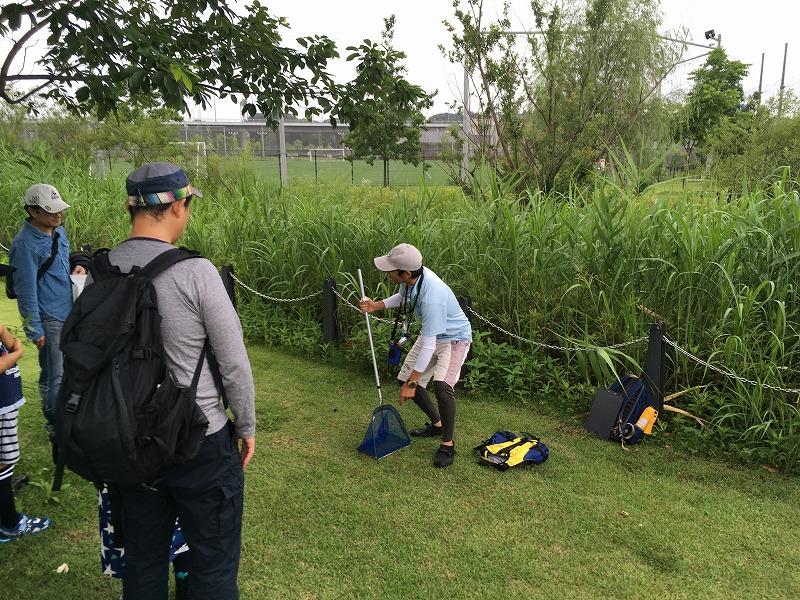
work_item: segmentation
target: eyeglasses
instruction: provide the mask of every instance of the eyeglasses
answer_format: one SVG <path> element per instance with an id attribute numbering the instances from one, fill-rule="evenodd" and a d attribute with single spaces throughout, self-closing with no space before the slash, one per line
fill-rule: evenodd
<path id="1" fill-rule="evenodd" d="M 36 213 L 38 214 L 43 212 L 47 215 L 60 215 L 62 211 L 60 211 L 55 213 L 51 213 L 47 211 L 44 211 L 41 207 L 35 206 L 33 208 Z"/>

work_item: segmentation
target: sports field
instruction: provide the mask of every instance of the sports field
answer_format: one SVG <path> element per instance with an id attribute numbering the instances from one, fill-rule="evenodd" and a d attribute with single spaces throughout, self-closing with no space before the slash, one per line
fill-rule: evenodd
<path id="1" fill-rule="evenodd" d="M 305 157 L 288 157 L 287 162 L 287 174 L 289 182 L 323 181 L 332 183 L 337 182 L 359 185 L 383 185 L 383 163 L 378 161 L 369 166 L 365 161 L 357 160 L 352 163 L 340 158 L 325 158 L 317 156 L 316 160 Z M 393 186 L 417 186 L 423 181 L 428 185 L 450 185 L 447 168 L 441 161 L 426 161 L 416 166 L 398 161 L 389 161 L 389 184 Z M 258 158 L 253 161 L 252 165 L 258 175 L 267 179 L 280 180 L 280 171 L 278 157 L 273 156 L 264 159 Z"/>

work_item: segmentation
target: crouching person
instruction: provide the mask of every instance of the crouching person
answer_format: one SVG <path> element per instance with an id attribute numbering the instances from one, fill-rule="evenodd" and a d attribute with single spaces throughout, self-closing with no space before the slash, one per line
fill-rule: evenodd
<path id="1" fill-rule="evenodd" d="M 423 266 L 421 251 L 409 244 L 399 244 L 386 255 L 374 258 L 375 266 L 387 275 L 392 282 L 399 285 L 399 292 L 383 300 L 375 301 L 366 297 L 360 303 L 360 310 L 369 313 L 387 308 L 397 308 L 403 311 L 403 331 L 407 331 L 408 323 L 415 314 L 421 322 L 421 331 L 405 360 L 397 377 L 402 383 L 399 401 L 401 407 L 406 399 L 412 399 L 426 415 L 430 421 L 423 427 L 411 430 L 410 435 L 418 437 L 440 437 L 441 443 L 434 457 L 434 465 L 439 468 L 451 465 L 454 460 L 455 450 L 453 438 L 456 412 L 455 387 L 472 341 L 471 326 L 451 289 L 433 271 Z M 426 388 L 432 378 L 437 407 L 434 405 Z"/>

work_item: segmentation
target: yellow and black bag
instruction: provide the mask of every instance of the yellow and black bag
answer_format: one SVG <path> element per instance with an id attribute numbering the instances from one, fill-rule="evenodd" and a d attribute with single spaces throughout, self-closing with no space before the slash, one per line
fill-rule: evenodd
<path id="1" fill-rule="evenodd" d="M 549 455 L 549 449 L 540 439 L 527 432 L 522 432 L 519 436 L 509 431 L 497 431 L 480 445 L 474 448 L 479 454 L 480 458 L 479 463 L 491 465 L 502 471 L 521 464 L 539 464 L 545 461 Z"/>

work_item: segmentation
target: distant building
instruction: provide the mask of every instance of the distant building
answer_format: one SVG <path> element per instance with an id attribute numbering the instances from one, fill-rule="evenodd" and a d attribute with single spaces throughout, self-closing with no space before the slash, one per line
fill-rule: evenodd
<path id="1" fill-rule="evenodd" d="M 275 156 L 279 152 L 277 132 L 268 127 L 263 120 L 250 119 L 245 121 L 188 121 L 180 123 L 178 141 L 203 141 L 218 154 L 224 155 L 233 152 L 247 141 L 252 144 L 256 156 Z M 338 124 L 336 129 L 328 122 L 287 121 L 284 126 L 287 151 L 290 155 L 307 156 L 307 150 L 311 148 L 342 148 L 341 139 L 349 130 L 348 124 Z M 448 134 L 448 128 L 452 122 L 425 123 L 421 136 L 421 142 L 424 148 L 424 157 L 431 160 L 438 158 L 444 143 L 451 146 L 455 144 Z"/>

